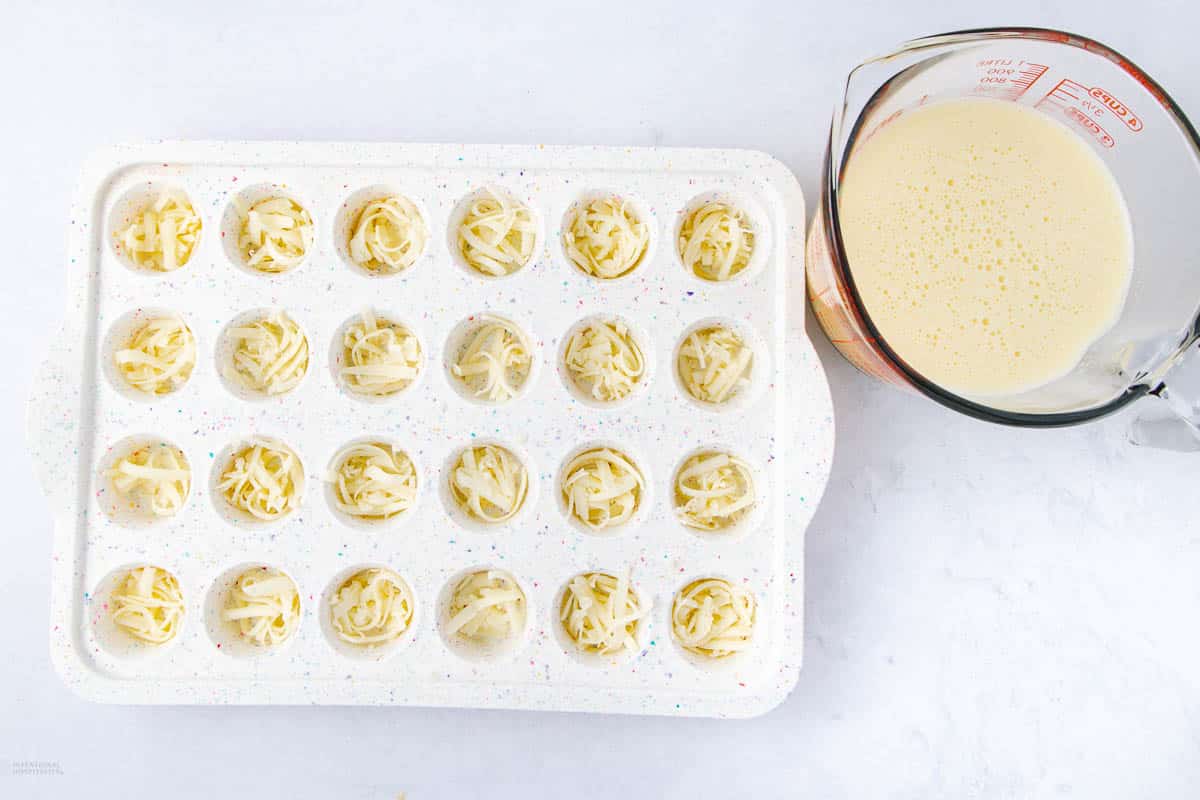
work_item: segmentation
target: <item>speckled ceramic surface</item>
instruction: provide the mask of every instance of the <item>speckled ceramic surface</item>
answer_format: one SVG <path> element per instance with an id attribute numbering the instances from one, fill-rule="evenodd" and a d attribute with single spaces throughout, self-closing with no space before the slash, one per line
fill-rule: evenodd
<path id="1" fill-rule="evenodd" d="M 107 149 L 88 162 L 71 215 L 66 326 L 35 381 L 28 420 L 33 457 L 56 514 L 51 638 L 54 662 L 66 682 L 88 698 L 105 702 L 382 704 L 544 709 L 739 717 L 759 714 L 779 704 L 794 685 L 801 664 L 804 533 L 829 474 L 833 443 L 832 410 L 825 377 L 803 328 L 803 204 L 796 179 L 777 160 L 749 151 L 504 146 L 254 143 L 163 143 Z M 232 395 L 219 380 L 215 342 L 233 317 L 261 307 L 283 307 L 308 333 L 311 357 L 307 377 L 293 393 L 250 403 Z M 565 650 L 556 632 L 555 596 L 574 574 L 595 569 L 626 574 L 651 610 L 633 658 L 608 663 L 584 662 Z M 307 478 L 300 511 L 282 522 L 252 527 L 230 523 L 218 510 L 209 485 L 223 451 L 251 433 L 278 437 L 300 454 Z M 347 525 L 328 505 L 322 480 L 333 453 L 364 435 L 397 443 L 411 456 L 422 480 L 417 506 L 393 523 L 374 528 Z M 516 576 L 530 601 L 526 635 L 512 652 L 490 659 L 465 658 L 438 635 L 438 605 L 447 581 L 474 566 L 499 566 Z M 355 658 L 331 643 L 321 604 L 333 583 L 363 565 L 387 565 L 407 579 L 417 598 L 415 625 L 403 647 Z M 452 257 L 448 227 L 458 203 L 485 183 L 503 187 L 532 207 L 544 232 L 533 264 L 503 280 L 487 280 L 460 267 Z M 725 539 L 697 536 L 677 522 L 670 506 L 673 472 L 686 455 L 711 444 L 744 456 L 760 475 L 760 511 L 745 534 Z M 370 306 L 416 331 L 424 346 L 422 375 L 414 387 L 385 402 L 364 403 L 339 389 L 329 360 L 333 338 L 346 320 Z M 265 183 L 281 186 L 312 212 L 318 239 L 303 264 L 282 276 L 252 275 L 230 261 L 221 221 L 234 194 Z M 574 450 L 591 442 L 617 443 L 641 465 L 649 484 L 645 514 L 610 537 L 588 535 L 570 523 L 557 503 L 559 467 Z M 646 389 L 613 410 L 583 404 L 567 388 L 558 362 L 565 332 L 592 314 L 617 314 L 632 322 L 652 363 Z M 517 320 L 533 340 L 535 365 L 527 393 L 502 407 L 476 404 L 452 389 L 444 361 L 447 341 L 462 321 L 484 311 Z M 724 575 L 753 592 L 760 606 L 754 648 L 740 661 L 705 666 L 689 660 L 672 639 L 668 617 L 673 594 L 692 579 Z M 347 265 L 334 240 L 343 207 L 382 185 L 413 198 L 426 216 L 431 236 L 425 256 L 398 277 L 369 277 Z M 570 204 L 597 190 L 629 196 L 645 215 L 652 234 L 648 258 L 631 276 L 602 284 L 578 272 L 563 256 L 558 231 Z M 480 439 L 506 442 L 527 459 L 533 484 L 527 513 L 495 531 L 463 526 L 440 490 L 447 462 L 459 449 Z M 197 368 L 182 390 L 149 403 L 120 389 L 106 367 L 120 326 L 154 308 L 179 312 L 197 336 Z M 275 652 L 218 647 L 223 575 L 249 562 L 276 566 L 293 576 L 302 591 L 303 619 L 298 634 Z M 170 274 L 136 273 L 117 258 L 110 238 L 129 201 L 162 184 L 184 189 L 205 223 L 201 241 L 189 264 Z M 727 412 L 700 410 L 685 397 L 674 378 L 674 351 L 685 329 L 706 318 L 732 320 L 756 345 L 756 387 Z M 712 193 L 727 195 L 751 212 L 763 256 L 744 278 L 727 284 L 706 284 L 683 270 L 672 243 L 682 209 Z M 101 475 L 124 444 L 141 439 L 172 442 L 185 452 L 192 470 L 192 496 L 179 514 L 151 525 L 133 525 L 115 513 Z M 158 650 L 130 645 L 106 630 L 106 585 L 122 567 L 145 563 L 167 568 L 180 578 L 187 606 L 186 624 L 175 642 Z"/>

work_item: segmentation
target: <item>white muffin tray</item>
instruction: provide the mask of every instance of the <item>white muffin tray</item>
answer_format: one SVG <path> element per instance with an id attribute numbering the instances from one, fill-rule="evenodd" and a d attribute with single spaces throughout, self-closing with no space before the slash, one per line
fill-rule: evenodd
<path id="1" fill-rule="evenodd" d="M 28 421 L 31 456 L 55 514 L 51 644 L 54 664 L 68 685 L 90 700 L 127 703 L 275 703 L 455 706 L 745 717 L 776 707 L 794 686 L 802 660 L 804 533 L 828 478 L 833 446 L 832 408 L 825 377 L 804 329 L 804 202 L 795 177 L 774 158 L 749 151 L 527 146 L 176 142 L 114 147 L 87 163 L 70 219 L 66 321 L 34 383 Z M 308 334 L 311 364 L 300 387 L 266 402 L 239 399 L 220 381 L 216 343 L 224 327 L 245 311 L 284 308 Z M 395 442 L 413 458 L 422 484 L 416 507 L 384 526 L 350 525 L 332 510 L 321 480 L 333 454 L 362 436 Z M 300 454 L 307 477 L 301 509 L 279 523 L 249 526 L 228 520 L 211 491 L 212 475 L 231 446 L 252 434 L 279 438 Z M 560 638 L 555 598 L 572 575 L 592 569 L 627 575 L 650 611 L 633 657 L 616 661 L 581 660 Z M 363 402 L 340 389 L 329 357 L 342 324 L 368 306 L 410 327 L 423 342 L 423 369 L 416 385 L 384 402 Z M 438 628 L 446 585 L 470 567 L 501 567 L 516 576 L 528 597 L 528 630 L 511 652 L 482 659 L 446 644 Z M 324 621 L 326 593 L 350 572 L 367 565 L 386 565 L 408 580 L 417 601 L 413 627 L 401 646 L 366 659 L 333 640 Z M 649 487 L 640 517 L 611 536 L 591 535 L 570 521 L 558 501 L 558 469 L 583 444 L 615 443 L 643 468 Z M 515 320 L 533 341 L 535 365 L 526 392 L 507 405 L 487 406 L 461 395 L 448 378 L 445 353 L 464 320 L 485 311 Z M 686 456 L 711 445 L 742 455 L 758 473 L 759 509 L 738 536 L 699 536 L 678 523 L 671 508 L 673 473 Z M 542 232 L 533 263 L 508 278 L 486 279 L 460 265 L 451 246 L 451 223 L 466 197 L 486 184 L 502 187 L 533 209 Z M 645 387 L 614 408 L 598 408 L 572 393 L 559 366 L 564 337 L 578 321 L 599 313 L 629 320 L 651 364 Z M 706 576 L 723 576 L 752 591 L 759 605 L 753 648 L 733 662 L 697 663 L 673 641 L 669 619 L 672 597 L 688 582 Z M 647 259 L 629 276 L 603 283 L 569 264 L 558 241 L 561 222 L 573 203 L 599 191 L 630 198 L 652 231 Z M 230 259 L 230 206 L 235 194 L 277 185 L 310 209 L 318 234 L 301 266 L 279 276 L 252 274 Z M 464 524 L 441 490 L 449 460 L 465 445 L 488 440 L 506 443 L 526 460 L 532 483 L 526 511 L 497 531 Z M 122 447 L 140 438 L 174 443 L 187 455 L 193 473 L 191 497 L 178 515 L 147 526 L 110 513 L 102 474 Z M 182 390 L 149 402 L 119 385 L 108 366 L 114 344 L 144 310 L 178 311 L 197 336 L 197 367 Z M 277 651 L 226 646 L 217 611 L 231 571 L 248 564 L 274 565 L 291 575 L 300 587 L 304 616 L 297 634 Z M 348 210 L 382 186 L 415 200 L 431 231 L 424 257 L 400 275 L 374 278 L 350 266 L 339 245 Z M 743 400 L 718 413 L 695 405 L 673 377 L 675 348 L 689 327 L 717 318 L 744 330 L 756 349 L 755 378 Z M 110 238 L 132 206 L 165 185 L 184 190 L 205 224 L 200 242 L 188 265 L 169 274 L 134 271 L 118 257 Z M 673 241 L 685 208 L 716 194 L 746 209 L 758 234 L 757 257 L 745 274 L 726 284 L 705 283 L 682 268 Z M 161 565 L 179 577 L 186 603 L 185 627 L 163 648 L 131 646 L 108 623 L 105 591 L 119 571 L 137 564 Z"/>

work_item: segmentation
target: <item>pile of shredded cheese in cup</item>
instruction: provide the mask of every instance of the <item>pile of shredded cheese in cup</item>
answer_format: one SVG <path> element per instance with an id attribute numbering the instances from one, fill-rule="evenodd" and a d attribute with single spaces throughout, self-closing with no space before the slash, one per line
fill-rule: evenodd
<path id="1" fill-rule="evenodd" d="M 630 519 L 638 509 L 645 486 L 644 479 L 640 471 L 624 454 L 605 447 L 599 447 L 582 452 L 571 460 L 564 469 L 561 490 L 568 512 L 589 529 L 599 531 L 622 524 Z"/>
<path id="2" fill-rule="evenodd" d="M 494 403 L 501 403 L 512 399 L 528 379 L 532 365 L 530 349 L 522 332 L 513 322 L 497 317 L 482 314 L 477 324 L 469 333 L 464 346 L 451 367 L 451 373 L 463 382 L 475 397 Z"/>
<path id="3" fill-rule="evenodd" d="M 141 209 L 126 228 L 114 235 L 119 248 L 135 266 L 156 271 L 170 272 L 185 265 L 189 260 L 199 239 L 202 223 L 187 197 L 182 192 L 168 190 L 160 193 L 154 202 Z"/>
<path id="4" fill-rule="evenodd" d="M 743 211 L 721 202 L 708 202 L 693 211 L 685 218 L 679 233 L 678 251 L 684 266 L 702 279 L 717 282 L 730 280 L 748 266 L 755 244 L 753 232 Z"/>
<path id="5" fill-rule="evenodd" d="M 629 396 L 645 375 L 646 363 L 641 349 L 626 324 L 619 320 L 593 320 L 574 332 L 568 342 L 564 356 L 564 365 L 573 382 L 583 393 L 600 402 L 614 402 Z"/>
<path id="6" fill-rule="evenodd" d="M 153 516 L 164 517 L 173 515 L 181 509 L 190 492 L 191 472 L 186 457 L 176 446 L 160 443 L 137 448 L 116 462 L 104 473 L 119 496 L 133 500 L 140 507 L 148 510 Z"/>
<path id="7" fill-rule="evenodd" d="M 308 211 L 290 197 L 272 196 L 248 206 L 239 197 L 233 200 L 242 221 L 237 242 L 244 264 L 248 267 L 265 273 L 282 273 L 294 268 L 302 262 L 314 242 L 314 226 Z"/>
<path id="8" fill-rule="evenodd" d="M 714 659 L 724 658 L 750 648 L 755 623 L 756 602 L 750 593 L 720 578 L 708 578 L 692 582 L 677 594 L 673 603 L 671 616 L 673 634 L 680 645 L 686 650 L 697 655 Z"/>
<path id="9" fill-rule="evenodd" d="M 457 231 L 457 244 L 464 261 L 471 267 L 482 274 L 493 277 L 501 277 L 517 271 L 528 263 L 533 254 L 536 234 L 536 227 L 529 208 L 514 200 L 505 193 L 485 187 L 483 191 L 470 200 L 469 207 Z"/>
<path id="10" fill-rule="evenodd" d="M 495 444 L 485 444 L 463 450 L 451 471 L 449 482 L 450 494 L 468 516 L 481 522 L 494 524 L 509 520 L 519 512 L 526 498 L 528 487 L 527 471 L 519 458 L 508 449 Z"/>
<path id="11" fill-rule="evenodd" d="M 354 219 L 347 244 L 347 250 L 352 261 L 366 271 L 378 274 L 392 274 L 400 272 L 413 265 L 424 251 L 429 236 L 426 224 L 417 206 L 410 200 L 401 196 L 389 196 L 373 200 L 365 204 Z"/>
<path id="12" fill-rule="evenodd" d="M 241 637 L 250 643 L 259 646 L 277 646 L 292 636 L 299 624 L 301 616 L 300 596 L 294 581 L 279 570 L 267 567 L 254 567 L 241 574 L 230 589 L 222 615 L 223 620 L 234 623 Z"/>
<path id="13" fill-rule="evenodd" d="M 120 375 L 132 388 L 150 395 L 164 395 L 179 389 L 190 377 L 196 361 L 196 346 L 194 334 L 179 316 L 167 316 L 151 319 L 132 333 L 125 347 L 114 352 L 114 362 Z"/>
<path id="14" fill-rule="evenodd" d="M 415 502 L 417 493 L 417 476 L 413 463 L 405 453 L 385 443 L 370 442 L 349 445 L 335 455 L 327 480 L 333 488 L 334 502 L 337 509 L 350 516 L 371 520 L 381 520 L 393 517 L 411 508 Z"/>
<path id="15" fill-rule="evenodd" d="M 495 644 L 519 636 L 525 626 L 525 595 L 511 575 L 499 570 L 480 570 L 467 575 L 458 582 L 452 591 L 449 609 L 449 618 L 444 628 L 446 633 L 474 643 L 484 645 Z"/>
<path id="16" fill-rule="evenodd" d="M 254 393 L 271 396 L 285 393 L 295 388 L 305 376 L 309 361 L 309 345 L 306 337 L 295 321 L 282 311 L 273 311 L 266 316 L 231 328 L 225 333 L 231 355 L 225 369 L 227 379 Z"/>
<path id="17" fill-rule="evenodd" d="M 346 388 L 356 394 L 379 397 L 392 395 L 406 388 L 417 378 L 420 369 L 421 347 L 415 335 L 402 325 L 377 317 L 369 308 L 361 313 L 359 320 L 348 326 L 343 335 L 343 364 L 339 373 Z"/>
<path id="18" fill-rule="evenodd" d="M 343 582 L 330 599 L 330 622 L 337 637 L 350 644 L 361 646 L 376 646 L 393 642 L 407 631 L 414 617 L 415 600 L 407 583 L 393 571 L 381 568 L 367 568 L 356 573 Z"/>
<path id="19" fill-rule="evenodd" d="M 677 359 L 678 374 L 684 387 L 693 398 L 704 403 L 715 404 L 724 404 L 750 383 L 750 375 L 753 359 L 753 352 L 736 332 L 729 328 L 721 326 L 711 326 L 691 332 L 680 346 Z"/>
<path id="20" fill-rule="evenodd" d="M 562 244 L 569 259 L 585 274 L 607 280 L 618 278 L 634 270 L 642 261 L 648 248 L 649 234 L 646 226 L 626 201 L 616 196 L 595 199 L 574 209 L 562 232 Z"/>
<path id="21" fill-rule="evenodd" d="M 299 458 L 285 445 L 264 439 L 253 441 L 232 455 L 220 476 L 216 489 L 232 509 L 243 512 L 260 521 L 274 521 L 299 508 L 304 485 L 303 471 Z"/>
<path id="22" fill-rule="evenodd" d="M 675 499 L 677 516 L 685 526 L 711 531 L 729 527 L 743 518 L 755 502 L 755 490 L 751 469 L 744 461 L 727 453 L 705 452 L 692 457 L 680 468 L 675 480 Z"/>
<path id="23" fill-rule="evenodd" d="M 634 651 L 638 648 L 637 638 L 640 625 L 647 612 L 626 578 L 599 572 L 593 572 L 575 576 L 564 591 L 559 614 L 560 623 L 567 636 L 581 652 L 603 655 L 613 655 Z"/>
<path id="24" fill-rule="evenodd" d="M 181 627 L 185 611 L 184 601 L 177 579 L 166 570 L 152 566 L 142 566 L 130 570 L 117 582 L 108 599 L 112 622 L 126 633 L 140 641 L 155 645 L 165 644 L 174 638 Z"/>

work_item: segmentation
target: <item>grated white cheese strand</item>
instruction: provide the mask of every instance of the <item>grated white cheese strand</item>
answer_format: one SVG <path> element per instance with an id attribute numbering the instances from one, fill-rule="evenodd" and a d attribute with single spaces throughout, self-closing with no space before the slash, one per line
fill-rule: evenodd
<path id="1" fill-rule="evenodd" d="M 226 376 L 231 382 L 239 384 L 252 392 L 272 396 L 285 393 L 295 388 L 305 376 L 309 361 L 309 345 L 306 337 L 295 321 L 282 311 L 273 311 L 264 317 L 229 329 L 226 335 L 230 345 L 231 356 L 225 367 Z"/>
<path id="2" fill-rule="evenodd" d="M 500 445 L 486 444 L 463 450 L 450 473 L 449 486 L 453 498 L 470 517 L 486 523 L 501 523 L 514 517 L 524 504 L 528 489 L 528 476 L 525 467 L 514 453 Z"/>
<path id="3" fill-rule="evenodd" d="M 388 519 L 411 508 L 415 502 L 417 493 L 417 474 L 412 462 L 406 453 L 382 442 L 351 444 L 338 452 L 333 459 L 333 466 L 325 480 L 333 486 L 335 506 L 343 513 L 365 519 Z"/>
<path id="4" fill-rule="evenodd" d="M 181 509 L 190 492 L 191 471 L 185 456 L 177 447 L 166 443 L 159 443 L 138 448 L 119 460 L 105 472 L 117 494 L 134 502 L 150 511 L 155 516 L 164 517 L 173 515 Z"/>
<path id="5" fill-rule="evenodd" d="M 380 645 L 396 640 L 407 631 L 413 619 L 415 608 L 415 600 L 407 583 L 395 572 L 381 568 L 369 568 L 355 573 L 342 584 L 330 599 L 330 615 L 332 627 L 340 639 L 353 645 L 366 646 Z"/>
<path id="6" fill-rule="evenodd" d="M 238 247 L 246 266 L 265 273 L 280 273 L 288 271 L 301 263 L 312 246 L 314 239 L 314 227 L 309 212 L 294 200 L 283 196 L 271 196 L 248 206 L 239 197 L 234 200 L 241 222 L 238 238 Z"/>
<path id="7" fill-rule="evenodd" d="M 711 326 L 692 332 L 680 347 L 677 359 L 677 371 L 684 386 L 692 397 L 702 402 L 713 404 L 725 403 L 749 384 L 753 360 L 753 352 L 736 332 L 725 326 Z"/>
<path id="8" fill-rule="evenodd" d="M 672 608 L 672 629 L 677 641 L 688 651 L 710 659 L 721 659 L 746 650 L 752 643 L 756 614 L 756 602 L 750 593 L 721 578 L 707 578 L 692 582 L 675 596 Z"/>
<path id="9" fill-rule="evenodd" d="M 529 376 L 532 364 L 530 349 L 524 335 L 514 323 L 498 317 L 482 315 L 451 367 L 452 374 L 461 380 L 476 396 L 494 403 L 506 402 L 516 395 Z"/>
<path id="10" fill-rule="evenodd" d="M 417 378 L 421 365 L 421 347 L 415 335 L 405 326 L 378 317 L 368 308 L 361 312 L 359 320 L 347 327 L 343 335 L 343 364 L 339 373 L 347 389 L 357 394 L 380 397 L 392 395 L 406 388 Z"/>
<path id="11" fill-rule="evenodd" d="M 460 252 L 467 264 L 480 273 L 493 277 L 501 277 L 517 271 L 528 263 L 533 254 L 536 230 L 532 215 L 528 207 L 514 200 L 504 192 L 485 187 L 481 193 L 472 199 L 457 232 L 457 243 Z"/>
<path id="12" fill-rule="evenodd" d="M 600 321 L 596 319 L 571 335 L 564 356 L 565 366 L 574 383 L 586 394 L 601 402 L 613 402 L 627 397 L 645 376 L 646 366 L 642 350 L 625 323 L 619 320 Z"/>
<path id="13" fill-rule="evenodd" d="M 409 199 L 401 196 L 387 196 L 370 201 L 358 212 L 352 225 L 347 247 L 351 260 L 365 270 L 379 274 L 394 274 L 411 267 L 424 251 L 428 238 L 428 229 L 418 207 Z"/>
<path id="14" fill-rule="evenodd" d="M 265 440 L 253 440 L 230 458 L 221 474 L 217 489 L 231 508 L 244 512 L 261 521 L 271 521 L 279 519 L 298 508 L 304 485 L 304 476 L 299 458 L 287 446 Z"/>
<path id="15" fill-rule="evenodd" d="M 175 637 L 183 623 L 185 608 L 181 590 L 177 579 L 164 569 L 152 566 L 142 566 L 129 571 L 117 582 L 108 599 L 111 618 L 115 625 L 137 640 L 155 645 L 165 644 Z"/>
<path id="16" fill-rule="evenodd" d="M 239 576 L 229 591 L 221 619 L 235 624 L 241 637 L 253 645 L 267 647 L 281 644 L 293 635 L 300 622 L 301 610 L 299 592 L 293 580 L 281 571 L 264 566 L 251 568 Z"/>
<path id="17" fill-rule="evenodd" d="M 565 633 L 581 652 L 603 655 L 613 655 L 636 650 L 640 625 L 647 612 L 626 578 L 600 572 L 593 572 L 575 576 L 564 591 L 559 617 Z"/>
<path id="18" fill-rule="evenodd" d="M 498 570 L 481 570 L 465 576 L 457 583 L 452 591 L 449 610 L 449 618 L 444 629 L 449 634 L 479 644 L 494 644 L 519 635 L 525 627 L 525 595 L 514 579 L 505 572 Z"/>
<path id="19" fill-rule="evenodd" d="M 602 447 L 588 450 L 573 458 L 565 468 L 561 491 L 570 513 L 588 528 L 598 531 L 622 524 L 630 519 L 638 509 L 645 487 L 644 479 L 640 471 L 627 456 L 615 450 Z"/>
<path id="20" fill-rule="evenodd" d="M 648 229 L 628 203 L 620 197 L 606 197 L 593 200 L 576 208 L 562 230 L 562 244 L 568 258 L 585 274 L 605 280 L 616 279 L 634 270 L 642 261 L 646 253 L 649 241 Z"/>
<path id="21" fill-rule="evenodd" d="M 709 202 L 692 211 L 685 219 L 680 229 L 678 251 L 684 266 L 703 279 L 716 282 L 727 281 L 745 269 L 749 263 L 755 244 L 754 235 L 744 212 L 725 203 Z"/>
<path id="22" fill-rule="evenodd" d="M 744 461 L 727 453 L 705 452 L 692 457 L 680 469 L 675 480 L 675 497 L 676 513 L 683 525 L 702 530 L 717 530 L 729 527 L 743 518 L 756 502 L 752 470 Z"/>
<path id="23" fill-rule="evenodd" d="M 132 388 L 151 395 L 163 395 L 178 390 L 189 378 L 196 363 L 196 346 L 194 334 L 179 316 L 167 316 L 151 319 L 134 331 L 124 347 L 114 352 L 114 361 L 119 373 Z"/>
<path id="24" fill-rule="evenodd" d="M 202 228 L 202 221 L 183 192 L 167 190 L 160 193 L 154 201 L 144 207 L 135 214 L 127 227 L 114 234 L 118 250 L 124 253 L 135 266 L 157 271 L 169 272 L 185 265 L 191 258 Z"/>

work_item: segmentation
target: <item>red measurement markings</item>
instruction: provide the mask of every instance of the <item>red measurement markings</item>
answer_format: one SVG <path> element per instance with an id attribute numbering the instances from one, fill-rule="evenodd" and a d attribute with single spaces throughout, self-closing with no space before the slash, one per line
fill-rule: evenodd
<path id="1" fill-rule="evenodd" d="M 1088 115 L 1073 106 L 1065 108 L 1064 112 L 1067 117 L 1075 121 L 1082 127 L 1089 132 L 1105 147 L 1111 148 L 1115 145 L 1115 141 L 1110 134 L 1106 131 Z"/>
<path id="2" fill-rule="evenodd" d="M 976 93 L 994 96 L 1012 100 L 1018 99 L 1048 70 L 1048 66 L 1016 59 L 992 58 L 978 61 L 976 65 L 979 75 Z"/>
<path id="3" fill-rule="evenodd" d="M 1035 64 L 1028 62 L 1022 62 L 1022 67 L 1018 72 L 1017 77 L 1012 82 L 1014 86 L 1020 88 L 1017 97 L 1022 95 L 1043 75 L 1047 72 L 1048 66 L 1040 64 Z"/>
<path id="4" fill-rule="evenodd" d="M 1064 108 L 1079 101 L 1080 97 L 1087 94 L 1087 88 L 1069 79 L 1063 79 L 1035 105 L 1037 106 L 1048 105 L 1057 105 Z"/>
<path id="5" fill-rule="evenodd" d="M 1087 87 L 1075 81 L 1064 79 L 1036 104 L 1037 107 L 1059 108 L 1065 116 L 1074 121 L 1094 136 L 1106 147 L 1115 147 L 1115 138 L 1098 122 L 1109 116 L 1115 117 L 1134 133 L 1141 131 L 1144 126 L 1142 120 L 1129 108 L 1101 87 Z"/>
<path id="6" fill-rule="evenodd" d="M 881 121 L 873 127 L 864 135 L 859 140 L 856 146 L 860 146 L 868 141 L 881 130 L 886 126 L 898 118 L 904 113 L 904 109 L 900 109 L 895 111 Z"/>
<path id="7" fill-rule="evenodd" d="M 1099 101 L 1115 116 L 1119 119 L 1132 131 L 1137 132 L 1143 130 L 1143 122 L 1130 109 L 1101 87 L 1093 87 L 1088 90 L 1088 94 Z"/>

